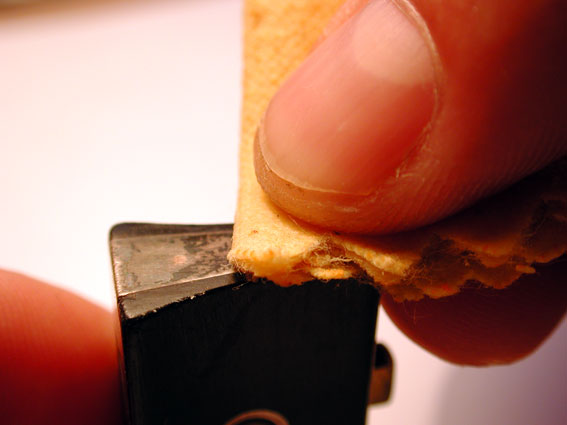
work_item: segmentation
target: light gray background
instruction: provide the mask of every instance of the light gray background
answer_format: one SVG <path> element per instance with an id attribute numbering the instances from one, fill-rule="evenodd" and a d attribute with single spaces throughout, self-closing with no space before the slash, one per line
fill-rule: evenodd
<path id="1" fill-rule="evenodd" d="M 231 223 L 236 202 L 241 66 L 241 3 L 235 0 L 121 1 L 28 13 L 0 10 L 0 267 L 26 272 L 82 295 L 109 308 L 114 307 L 106 235 L 114 223 L 128 221 L 187 223 Z M 563 324 L 535 355 L 513 366 L 482 369 L 456 367 L 436 359 L 405 338 L 382 313 L 378 338 L 389 346 L 396 359 L 394 392 L 390 403 L 370 409 L 369 424 L 438 425 L 563 425 L 567 423 L 567 323 Z"/>

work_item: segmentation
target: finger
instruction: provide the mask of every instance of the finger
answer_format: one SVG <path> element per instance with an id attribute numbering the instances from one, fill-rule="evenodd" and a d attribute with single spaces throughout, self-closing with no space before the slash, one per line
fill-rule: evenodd
<path id="1" fill-rule="evenodd" d="M 559 0 L 501 1 L 456 0 L 451 2 L 423 0 L 414 0 L 415 9 L 406 5 L 400 8 L 390 0 L 373 0 L 361 8 L 361 1 L 349 2 L 331 25 L 335 29 L 288 79 L 271 101 L 258 132 L 255 153 L 256 170 L 259 181 L 272 200 L 293 215 L 309 222 L 341 231 L 383 233 L 412 228 L 438 220 L 512 183 L 567 153 L 567 122 L 563 117 L 567 102 L 567 59 L 563 53 L 567 40 L 564 23 L 567 19 L 565 3 Z"/>
<path id="2" fill-rule="evenodd" d="M 335 31 L 345 22 L 350 18 L 361 10 L 370 0 L 346 0 L 327 24 L 323 31 L 323 32 L 315 47 L 319 45 L 326 38 Z"/>
<path id="3" fill-rule="evenodd" d="M 391 319 L 409 338 L 437 356 L 454 363 L 466 365 L 489 365 L 510 363 L 529 355 L 547 338 L 563 317 L 567 308 L 567 285 L 565 285 L 565 276 L 567 272 L 567 262 L 563 262 L 539 268 L 537 274 L 525 275 L 507 289 L 499 290 L 469 285 L 458 294 L 453 296 L 434 300 L 429 298 L 420 301 L 396 303 L 387 293 L 382 295 L 381 302 Z"/>
<path id="4" fill-rule="evenodd" d="M 113 325 L 113 314 L 71 293 L 16 273 L 0 271 L 0 395 L 0 410 L 3 424 L 121 424 L 117 355 Z"/>

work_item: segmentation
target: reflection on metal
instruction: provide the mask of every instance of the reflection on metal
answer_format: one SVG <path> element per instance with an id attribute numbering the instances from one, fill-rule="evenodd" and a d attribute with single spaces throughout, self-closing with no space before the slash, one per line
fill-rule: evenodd
<path id="1" fill-rule="evenodd" d="M 123 305 L 123 313 L 130 318 L 154 311 L 165 305 L 201 294 L 209 290 L 237 282 L 237 276 L 226 259 L 231 243 L 232 225 L 198 226 L 179 226 L 136 224 L 117 225 L 111 232 L 110 248 L 117 296 Z"/>
<path id="2" fill-rule="evenodd" d="M 393 374 L 393 360 L 387 348 L 381 344 L 376 344 L 375 357 L 373 368 L 371 374 L 369 388 L 369 396 L 368 400 L 369 404 L 376 404 L 385 402 L 389 399 L 391 391 Z"/>
<path id="3" fill-rule="evenodd" d="M 234 418 L 228 421 L 225 425 L 290 425 L 288 421 L 284 417 L 278 413 L 270 410 L 255 410 L 240 414 Z"/>
<path id="4" fill-rule="evenodd" d="M 111 230 L 110 245 L 118 307 L 120 354 L 126 412 L 130 425 L 150 425 L 156 423 L 230 425 L 311 425 L 321 423 L 328 425 L 363 425 L 365 420 L 367 404 L 386 400 L 389 394 L 392 366 L 391 359 L 385 348 L 374 343 L 379 293 L 372 285 L 354 280 L 313 281 L 284 288 L 264 280 L 252 281 L 232 269 L 226 258 L 231 243 L 232 225 L 159 225 L 134 223 L 118 225 Z"/>
<path id="5" fill-rule="evenodd" d="M 228 227 L 206 232 L 184 233 L 160 235 L 130 235 L 120 238 L 114 238 L 111 247 L 118 285 L 118 295 L 122 296 L 135 291 L 151 289 L 233 273 L 235 272 L 226 260 L 226 255 L 230 249 L 232 229 Z"/>

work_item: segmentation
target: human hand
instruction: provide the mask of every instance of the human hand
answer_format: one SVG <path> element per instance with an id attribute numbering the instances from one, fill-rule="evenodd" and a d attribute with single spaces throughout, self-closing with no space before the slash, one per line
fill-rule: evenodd
<path id="1" fill-rule="evenodd" d="M 0 415 L 3 424 L 64 424 L 109 425 L 122 423 L 120 408 L 120 385 L 118 379 L 118 366 L 113 314 L 69 292 L 16 273 L 0 270 L 0 383 Z M 516 326 L 524 332 L 516 343 L 519 348 L 525 346 L 525 338 L 539 338 L 557 319 L 555 308 L 545 309 L 546 305 L 554 305 L 555 299 L 565 299 L 562 282 L 554 278 L 554 272 L 562 273 L 560 267 L 543 273 L 543 290 L 537 291 L 533 282 L 528 281 L 516 286 L 512 292 L 521 303 L 527 298 L 523 294 L 534 295 L 533 302 L 520 309 L 501 309 L 498 305 L 502 291 L 491 294 L 488 309 L 498 321 L 482 313 L 473 324 L 466 322 L 469 316 L 465 314 L 462 320 L 451 323 L 454 332 L 433 335 L 433 343 L 440 341 L 439 347 L 445 347 L 447 353 L 459 353 L 465 348 L 472 348 L 471 356 L 475 355 L 478 348 L 470 341 L 478 341 L 483 336 L 493 342 L 504 328 Z M 454 309 L 464 308 L 466 314 L 470 311 L 471 302 L 488 294 L 465 292 L 452 303 L 446 303 L 441 315 L 432 316 L 416 329 L 415 338 L 431 338 L 427 331 L 434 328 L 435 322 L 454 315 Z M 417 305 L 416 314 L 420 316 L 427 311 L 428 305 Z M 543 319 L 533 314 L 538 312 L 544 312 Z M 465 346 L 458 344 L 464 340 Z M 392 299 L 386 298 L 388 304 Z"/>
<path id="2" fill-rule="evenodd" d="M 112 314 L 64 291 L 15 273 L 0 272 L 0 361 L 2 365 L 0 373 L 0 416 L 5 423 L 111 424 L 121 423 L 116 351 Z M 521 69 L 521 78 L 508 82 L 492 104 L 485 98 L 495 95 L 495 90 L 478 93 L 471 107 L 480 115 L 468 122 L 464 110 L 457 110 L 453 131 L 470 142 L 471 134 L 479 137 L 491 130 L 497 130 L 496 135 L 507 134 L 509 124 L 521 123 L 521 127 L 510 135 L 521 137 L 524 131 L 534 135 L 533 151 L 527 150 L 527 138 L 519 137 L 518 147 L 534 156 L 534 161 L 531 165 L 518 160 L 518 165 L 534 169 L 541 166 L 556 154 L 552 148 L 561 150 L 561 146 L 552 142 L 565 133 L 565 126 L 558 120 L 563 108 L 560 100 L 565 99 L 565 84 L 555 86 L 552 65 L 558 67 L 557 75 L 563 75 L 566 67 L 560 61 L 554 65 L 544 61 L 553 47 L 561 47 L 565 40 L 560 39 L 561 32 L 555 32 L 565 19 L 563 13 L 548 12 L 534 14 L 534 22 L 528 20 L 530 24 L 544 26 L 530 33 L 528 24 L 526 35 L 538 36 L 531 42 L 536 46 L 528 49 L 514 49 L 509 63 L 507 57 L 498 59 L 498 51 L 490 51 L 488 64 L 501 71 L 500 80 L 491 80 L 487 75 L 478 77 L 488 88 L 498 86 L 505 74 L 517 70 L 521 58 L 516 57 L 519 53 L 526 54 L 526 67 Z M 489 293 L 498 313 L 508 312 L 529 318 L 527 328 L 512 329 L 509 334 L 514 336 L 525 352 L 526 340 L 529 349 L 538 346 L 532 341 L 539 341 L 546 336 L 565 309 L 565 285 L 557 286 L 564 281 L 565 267 L 559 263 L 543 270 L 536 285 L 529 282 L 534 277 L 527 277 L 526 289 L 509 290 Z M 482 327 L 476 327 L 477 323 L 493 330 L 496 338 L 510 327 L 509 319 L 503 320 L 501 327 L 494 326 L 494 311 L 487 311 L 485 303 L 476 306 L 466 298 L 468 293 L 483 301 L 482 292 L 471 291 L 453 298 L 439 301 L 449 307 L 445 316 L 436 314 L 421 327 L 405 330 L 415 339 L 425 345 L 429 330 L 436 339 L 427 347 L 434 352 L 439 340 L 454 354 L 452 361 L 463 362 L 472 359 L 482 359 L 486 352 L 473 352 L 465 359 L 457 343 L 482 337 Z M 444 171 L 448 176 L 459 175 L 464 164 L 464 172 L 483 162 L 481 146 L 471 145 L 469 150 L 460 151 L 461 143 L 450 146 L 450 158 L 460 159 L 453 168 Z M 459 15 L 459 10 L 436 11 L 439 2 L 422 2 L 425 8 L 432 8 L 427 16 L 434 16 L 438 27 L 445 26 L 449 34 L 452 27 L 461 27 L 465 33 L 474 29 L 474 20 L 453 19 L 452 14 Z M 445 199 L 441 195 L 447 195 L 447 204 L 443 204 L 443 212 L 450 213 L 451 188 L 454 183 L 438 188 L 439 192 L 433 193 L 437 183 L 429 183 L 430 197 L 415 198 L 424 202 L 422 212 L 434 211 L 435 203 Z M 483 6 L 501 7 L 507 12 L 505 19 L 498 20 L 499 15 L 490 15 L 497 25 L 519 23 L 513 18 L 528 6 L 521 2 L 499 2 L 497 6 L 484 1 L 474 3 Z M 458 331 L 455 335 L 447 330 L 438 331 L 439 321 L 455 317 L 454 309 L 460 305 L 466 310 L 458 312 L 464 317 L 476 308 L 477 322 L 467 322 L 471 329 L 464 328 L 457 322 L 452 322 Z M 416 169 L 440 173 L 434 182 L 442 181 L 442 165 L 434 161 L 444 158 L 441 150 L 424 162 Z M 406 306 L 420 317 L 429 312 L 440 312 L 439 305 L 411 303 Z M 529 81 L 533 76 L 535 84 L 528 99 L 534 106 L 514 102 L 523 99 L 522 81 Z M 421 107 L 412 113 L 403 104 L 395 108 L 383 107 L 386 117 L 395 117 L 400 111 L 415 115 L 418 122 Z M 394 207 L 411 209 L 418 204 L 412 198 L 392 197 Z M 494 171 L 502 157 L 495 154 L 510 148 L 511 139 L 484 160 L 491 163 Z M 421 224 L 420 220 L 412 222 L 412 211 L 406 211 L 397 224 L 403 227 L 411 227 Z M 522 174 L 503 166 L 502 185 L 517 178 Z M 498 111 L 488 129 L 474 127 L 483 117 Z M 401 306 L 395 304 L 386 296 L 382 301 L 393 317 Z M 531 310 L 524 313 L 510 302 L 512 292 L 517 294 L 517 300 Z M 549 47 L 538 51 L 546 37 L 553 39 L 553 33 L 559 38 Z M 470 89 L 470 85 L 459 86 L 456 81 L 452 87 L 456 87 L 452 99 L 460 92 Z M 561 12 L 561 5 L 558 1 L 536 3 L 551 8 L 556 7 Z M 384 221 L 383 231 L 395 230 L 397 223 Z M 350 14 L 346 5 L 334 24 Z M 411 317 L 402 312 L 397 323 L 404 327 L 403 321 Z M 507 95 L 512 94 L 510 109 L 505 109 Z M 547 103 L 537 93 L 549 93 L 550 97 Z M 535 123 L 524 119 L 536 111 Z M 465 70 L 465 65 L 455 55 L 454 60 Z M 487 185 L 486 193 L 501 187 Z M 519 350 L 515 348 L 509 353 L 515 359 Z M 356 8 L 363 2 L 350 2 L 350 7 Z M 478 348 L 482 351 L 489 344 L 480 342 Z M 496 124 L 505 114 L 502 129 Z M 465 197 L 462 206 L 475 198 Z M 540 144 L 549 147 L 541 151 L 536 147 Z M 415 191 L 425 190 L 426 186 L 418 185 Z M 486 112 L 481 111 L 483 105 L 491 106 Z M 469 154 L 472 163 L 463 164 Z M 319 155 L 327 154 L 326 149 L 319 149 Z M 311 167 L 308 156 L 303 163 Z M 478 39 L 470 35 L 470 44 Z M 512 158 L 502 164 L 511 163 L 517 159 Z M 536 69 L 539 65 L 548 63 L 541 69 Z M 430 214 L 428 221 L 437 218 Z M 505 308 L 498 304 L 500 297 Z M 482 57 L 480 50 L 474 57 Z M 458 208 L 462 204 L 455 204 L 451 208 Z M 511 67 L 500 67 L 507 62 Z M 432 20 L 428 22 L 433 33 Z M 362 177 L 365 168 L 360 167 Z M 419 9 L 424 17 L 426 11 Z M 437 353 L 447 358 L 447 354 Z"/>
<path id="3" fill-rule="evenodd" d="M 258 180 L 273 201 L 296 217 L 324 227 L 347 232 L 386 233 L 414 228 L 441 219 L 516 181 L 567 153 L 567 123 L 563 116 L 567 106 L 567 61 L 562 53 L 567 40 L 564 25 L 567 10 L 561 1 L 504 2 L 455 0 L 450 2 L 413 0 L 415 11 L 404 3 L 400 8 L 388 0 L 355 0 L 346 2 L 313 52 L 280 89 L 268 107 L 257 135 L 255 157 Z M 398 304 L 386 295 L 381 301 L 393 320 L 413 339 L 442 358 L 463 364 L 491 364 L 515 361 L 533 351 L 563 316 L 567 304 L 564 262 L 540 270 L 506 290 L 467 290 L 453 298 Z"/>
<path id="4" fill-rule="evenodd" d="M 111 313 L 81 298 L 66 291 L 19 274 L 0 270 L 0 421 L 4 424 L 61 424 L 110 425 L 122 423 L 120 411 L 120 392 L 114 318 Z"/>
<path id="5" fill-rule="evenodd" d="M 65 424 L 109 425 L 122 423 L 120 408 L 120 390 L 113 314 L 66 291 L 13 272 L 0 271 L 0 388 L 0 415 L 3 424 Z M 491 308 L 497 308 L 502 326 L 511 325 L 505 321 L 518 319 L 525 332 L 526 339 L 538 335 L 538 328 L 554 321 L 553 309 L 545 314 L 548 320 L 533 320 L 534 312 L 547 312 L 543 307 L 554 298 L 565 298 L 558 289 L 565 285 L 546 285 L 545 291 L 534 291 L 534 282 L 526 282 L 513 291 L 519 300 L 525 299 L 523 291 L 532 292 L 535 303 L 527 306 L 527 310 L 507 309 L 502 312 L 498 305 L 502 291 L 491 295 Z M 459 335 L 469 337 L 469 330 L 473 330 L 472 339 L 478 340 L 480 327 L 466 323 L 466 314 L 463 321 L 452 323 L 456 331 L 454 340 L 446 340 L 440 345 L 457 352 L 452 346 L 459 343 Z M 445 317 L 451 316 L 451 309 L 464 307 L 468 312 L 471 299 L 465 297 L 459 301 L 446 304 Z M 498 337 L 499 328 L 492 332 L 494 321 L 487 322 L 484 314 L 478 318 L 487 329 L 487 337 Z M 548 282 L 556 282 L 552 272 L 543 274 L 549 277 Z M 442 320 L 444 315 L 438 315 L 431 320 Z M 436 340 L 449 336 L 437 334 Z M 475 355 L 476 346 L 469 344 Z M 421 316 L 423 310 L 415 312 Z M 521 338 L 519 345 L 525 344 Z M 417 330 L 423 332 L 423 327 Z"/>

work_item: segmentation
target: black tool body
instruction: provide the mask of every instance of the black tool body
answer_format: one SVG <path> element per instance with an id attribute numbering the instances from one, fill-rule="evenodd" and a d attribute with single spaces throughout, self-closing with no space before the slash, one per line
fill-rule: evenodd
<path id="1" fill-rule="evenodd" d="M 122 372 L 126 409 L 131 425 L 163 424 L 206 425 L 266 425 L 364 424 L 371 370 L 374 366 L 374 338 L 379 294 L 373 286 L 353 280 L 315 281 L 288 287 L 281 287 L 267 281 L 250 281 L 233 270 L 226 260 L 232 234 L 232 225 L 193 226 L 137 224 L 121 224 L 112 229 L 110 241 L 120 323 Z"/>

